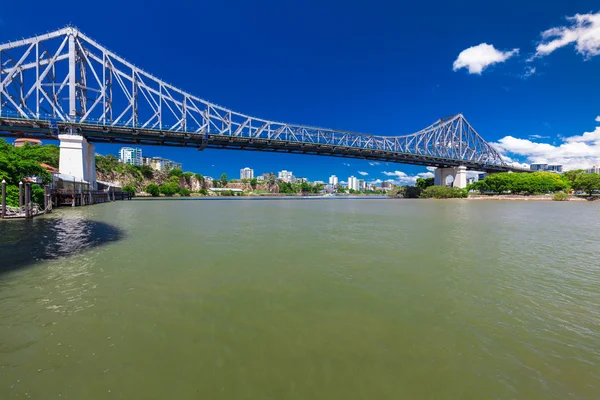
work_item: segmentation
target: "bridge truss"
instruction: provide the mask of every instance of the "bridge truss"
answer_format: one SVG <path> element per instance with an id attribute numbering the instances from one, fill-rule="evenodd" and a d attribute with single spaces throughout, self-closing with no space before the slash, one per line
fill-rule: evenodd
<path id="1" fill-rule="evenodd" d="M 51 33 L 0 45 L 0 134 L 56 138 L 58 133 L 77 133 L 92 141 L 184 146 L 290 152 L 371 159 L 442 167 L 464 165 L 470 169 L 493 171 L 517 170 L 505 164 L 500 154 L 481 137 L 461 114 L 441 119 L 416 133 L 400 136 L 380 136 L 275 122 L 238 113 L 187 93 L 149 74 L 102 46 L 72 26 Z"/>

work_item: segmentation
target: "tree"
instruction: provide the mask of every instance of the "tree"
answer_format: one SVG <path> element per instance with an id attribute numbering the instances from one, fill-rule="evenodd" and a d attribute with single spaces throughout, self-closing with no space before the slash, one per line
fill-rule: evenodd
<path id="1" fill-rule="evenodd" d="M 226 187 L 228 183 L 228 179 L 226 174 L 224 173 L 223 173 L 220 178 L 220 182 L 222 187 Z"/>
<path id="2" fill-rule="evenodd" d="M 580 169 L 576 170 L 572 170 L 564 172 L 563 176 L 566 181 L 568 182 L 571 188 L 575 188 L 576 180 L 585 174 L 586 174 L 584 170 Z"/>
<path id="3" fill-rule="evenodd" d="M 130 185 L 127 185 L 122 188 L 123 192 L 128 193 L 132 196 L 134 196 L 136 193 L 136 191 L 134 187 Z"/>
<path id="4" fill-rule="evenodd" d="M 204 175 L 202 175 L 198 173 L 197 174 L 196 172 L 195 177 L 200 183 L 203 183 L 205 180 L 203 176 Z"/>
<path id="5" fill-rule="evenodd" d="M 253 189 L 255 189 L 257 185 L 257 180 L 256 178 L 252 178 L 250 181 L 250 184 Z"/>
<path id="6" fill-rule="evenodd" d="M 158 197 L 160 193 L 160 190 L 157 184 L 151 184 L 146 187 L 146 193 L 150 194 L 154 197 Z"/>
<path id="7" fill-rule="evenodd" d="M 417 178 L 416 182 L 416 186 L 420 188 L 421 189 L 426 189 L 426 188 L 434 185 L 434 178 L 432 177 L 430 178 Z"/>
<path id="8" fill-rule="evenodd" d="M 170 181 L 164 183 L 159 187 L 160 193 L 164 194 L 166 196 L 171 196 L 179 192 L 179 187 L 177 183 Z"/>
<path id="9" fill-rule="evenodd" d="M 187 188 L 183 188 L 179 190 L 180 197 L 181 196 L 189 197 L 191 193 L 190 190 L 186 189 Z"/>
<path id="10" fill-rule="evenodd" d="M 592 195 L 594 191 L 600 190 L 600 174 L 589 174 L 585 173 L 578 176 L 575 181 L 574 186 L 575 190 L 581 190 L 585 191 L 588 195 Z"/>
<path id="11" fill-rule="evenodd" d="M 183 176 L 183 172 L 182 169 L 178 168 L 173 168 L 175 169 L 171 169 L 168 174 L 169 174 L 169 178 L 170 177 L 176 176 L 174 177 L 179 177 Z"/>
<path id="12" fill-rule="evenodd" d="M 148 165 L 143 165 L 139 167 L 141 173 L 144 178 L 148 179 L 152 179 L 154 174 L 154 172 L 152 168 Z"/>

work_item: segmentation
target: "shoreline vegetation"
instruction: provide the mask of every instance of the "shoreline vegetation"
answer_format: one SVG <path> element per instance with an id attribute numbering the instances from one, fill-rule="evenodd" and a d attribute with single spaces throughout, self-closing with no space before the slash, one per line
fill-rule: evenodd
<path id="1" fill-rule="evenodd" d="M 434 199 L 463 198 L 473 200 L 517 200 L 556 201 L 591 201 L 600 200 L 600 174 L 589 174 L 582 170 L 574 170 L 560 174 L 545 172 L 498 173 L 487 175 L 484 180 L 471 183 L 464 189 L 455 188 L 447 186 L 434 186 L 434 178 L 418 178 L 415 186 L 396 186 L 388 195 L 393 198 L 409 198 Z"/>

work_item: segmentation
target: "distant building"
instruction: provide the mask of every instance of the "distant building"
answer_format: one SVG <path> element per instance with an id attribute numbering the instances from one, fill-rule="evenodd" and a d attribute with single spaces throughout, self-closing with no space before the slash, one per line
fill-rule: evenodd
<path id="1" fill-rule="evenodd" d="M 358 185 L 359 191 L 366 191 L 366 184 L 365 180 L 361 179 L 358 180 Z"/>
<path id="2" fill-rule="evenodd" d="M 143 165 L 142 162 L 142 150 L 139 148 L 124 147 L 120 149 L 119 156 L 119 161 L 123 163 L 128 164 L 139 166 Z"/>
<path id="3" fill-rule="evenodd" d="M 324 181 L 316 180 L 318 181 L 314 181 L 313 184 L 323 184 L 324 186 L 325 182 Z"/>
<path id="4" fill-rule="evenodd" d="M 591 168 L 586 170 L 586 172 L 591 174 L 595 173 L 596 174 L 600 174 L 600 164 L 596 164 Z"/>
<path id="5" fill-rule="evenodd" d="M 479 173 L 478 176 L 478 181 L 483 181 L 487 175 L 487 173 Z"/>
<path id="6" fill-rule="evenodd" d="M 308 182 L 308 179 L 304 177 L 299 177 L 295 179 L 296 184 L 297 183 L 301 183 Z"/>
<path id="7" fill-rule="evenodd" d="M 356 177 L 352 176 L 351 175 L 348 179 L 348 183 L 347 185 L 348 189 L 353 189 L 351 190 L 359 191 L 359 183 Z"/>
<path id="8" fill-rule="evenodd" d="M 475 177 L 467 177 L 467 184 L 471 184 L 475 182 Z"/>
<path id="9" fill-rule="evenodd" d="M 533 162 L 530 166 L 530 170 L 533 171 L 542 171 L 551 172 L 562 173 L 563 171 L 563 165 L 559 164 L 534 163 Z"/>
<path id="10" fill-rule="evenodd" d="M 390 182 L 385 181 L 381 183 L 381 186 L 383 190 L 388 190 L 392 189 L 393 186 L 394 185 Z"/>
<path id="11" fill-rule="evenodd" d="M 549 172 L 562 173 L 563 171 L 563 165 L 559 164 L 549 164 L 547 167 L 547 171 Z"/>
<path id="12" fill-rule="evenodd" d="M 265 177 L 262 175 L 258 175 L 256 179 L 260 182 L 265 181 Z"/>
<path id="13" fill-rule="evenodd" d="M 157 171 L 166 172 L 173 169 L 181 169 L 183 164 L 159 157 L 151 157 L 153 158 L 144 157 L 143 165 L 149 165 L 152 169 Z"/>
<path id="14" fill-rule="evenodd" d="M 32 145 L 41 145 L 42 143 L 40 140 L 31 138 L 20 138 L 15 140 L 13 144 L 15 148 L 16 147 L 21 147 L 27 144 Z"/>
<path id="15" fill-rule="evenodd" d="M 278 172 L 278 179 L 282 181 L 290 183 L 294 183 L 294 177 L 292 171 L 283 170 Z"/>
<path id="16" fill-rule="evenodd" d="M 240 170 L 240 179 L 253 179 L 254 177 L 254 170 L 250 168 L 247 167 Z"/>
<path id="17" fill-rule="evenodd" d="M 331 175 L 329 178 L 329 185 L 336 187 L 338 184 L 339 183 L 338 178 L 336 175 Z"/>
<path id="18" fill-rule="evenodd" d="M 548 167 L 548 164 L 540 163 L 534 163 L 530 164 L 530 170 L 533 171 L 546 171 Z"/>

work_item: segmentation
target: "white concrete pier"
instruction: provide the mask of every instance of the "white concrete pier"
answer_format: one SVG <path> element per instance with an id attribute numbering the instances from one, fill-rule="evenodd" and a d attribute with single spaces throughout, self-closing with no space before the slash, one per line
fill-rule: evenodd
<path id="1" fill-rule="evenodd" d="M 59 135 L 60 145 L 59 173 L 70 175 L 82 181 L 89 183 L 91 189 L 96 189 L 95 149 L 95 146 L 89 143 L 83 136 L 65 134 Z"/>
<path id="2" fill-rule="evenodd" d="M 466 167 L 464 166 L 457 166 L 459 167 L 440 168 L 436 168 L 434 176 L 434 185 L 439 186 L 446 186 L 446 181 L 449 176 L 453 176 L 453 187 L 460 188 L 466 188 L 467 184 Z"/>

